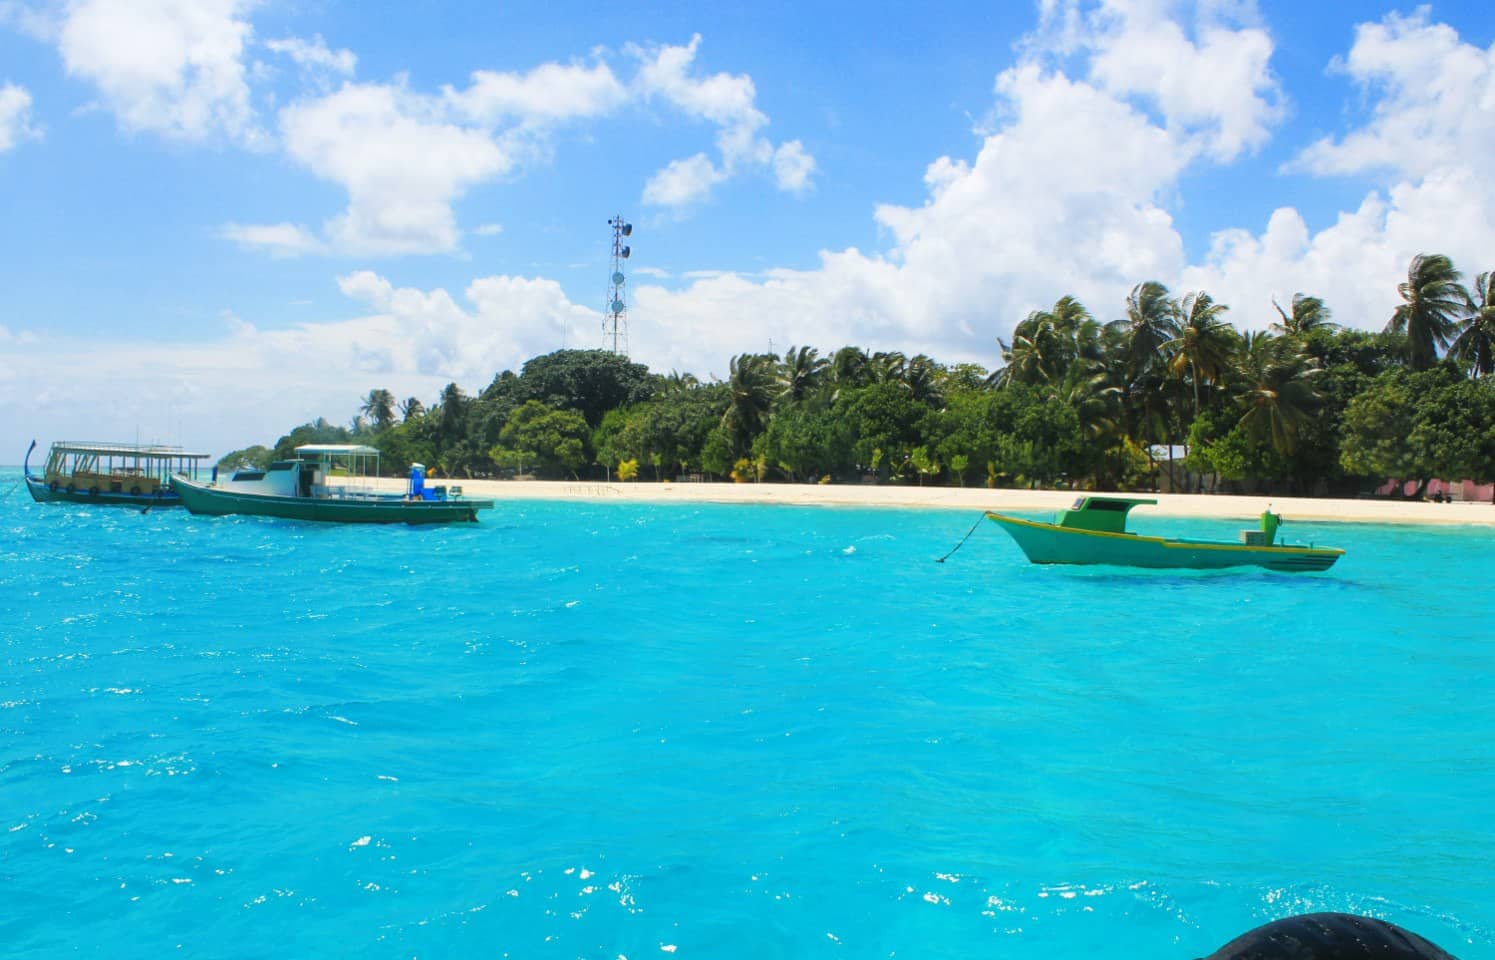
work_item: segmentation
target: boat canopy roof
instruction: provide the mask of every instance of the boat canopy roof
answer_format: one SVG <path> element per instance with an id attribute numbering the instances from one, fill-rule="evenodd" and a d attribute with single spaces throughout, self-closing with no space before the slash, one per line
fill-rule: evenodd
<path id="1" fill-rule="evenodd" d="M 1071 509 L 1080 510 L 1127 511 L 1137 506 L 1156 505 L 1158 501 L 1154 498 L 1138 498 L 1111 496 L 1083 496 L 1078 498 Z"/>
<path id="2" fill-rule="evenodd" d="M 1126 533 L 1126 516 L 1133 507 L 1147 505 L 1154 505 L 1158 502 L 1153 498 L 1137 498 L 1102 496 L 1082 496 L 1077 498 L 1071 508 L 1059 512 L 1056 523 L 1062 527 L 1108 533 Z"/>
<path id="3" fill-rule="evenodd" d="M 180 447 L 160 444 L 131 444 L 78 441 L 59 441 L 51 444 L 51 452 L 55 454 L 73 454 L 146 459 L 181 459 L 204 460 L 209 458 L 209 454 L 189 452 Z"/>
<path id="4" fill-rule="evenodd" d="M 310 444 L 297 446 L 294 452 L 299 456 L 379 456 L 380 452 L 377 448 L 365 445 L 349 444 Z"/>

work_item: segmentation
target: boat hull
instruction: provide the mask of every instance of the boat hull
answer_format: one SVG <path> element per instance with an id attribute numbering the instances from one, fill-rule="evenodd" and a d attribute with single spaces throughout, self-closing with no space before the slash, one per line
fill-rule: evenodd
<path id="1" fill-rule="evenodd" d="M 57 482 L 47 483 L 38 477 L 26 476 L 25 483 L 28 491 L 36 503 L 67 502 L 95 506 L 166 507 L 180 506 L 182 501 L 171 488 L 163 487 L 154 493 L 144 493 L 137 495 L 126 492 L 116 492 L 105 490 L 69 488 Z"/>
<path id="2" fill-rule="evenodd" d="M 184 506 L 193 514 L 217 516 L 230 515 L 245 515 L 320 522 L 388 524 L 432 524 L 476 521 L 478 511 L 491 508 L 494 501 L 468 498 L 429 501 L 404 499 L 399 497 L 355 498 L 317 498 L 238 493 L 175 477 L 173 484 Z"/>
<path id="3" fill-rule="evenodd" d="M 1039 564 L 1109 565 L 1161 569 L 1225 569 L 1234 567 L 1255 566 L 1282 572 L 1314 572 L 1328 569 L 1344 554 L 1341 549 L 1289 545 L 1255 546 L 1225 542 L 1152 537 L 1129 533 L 1113 533 L 1076 529 L 989 512 L 987 516 L 1008 533 L 1032 563 Z"/>

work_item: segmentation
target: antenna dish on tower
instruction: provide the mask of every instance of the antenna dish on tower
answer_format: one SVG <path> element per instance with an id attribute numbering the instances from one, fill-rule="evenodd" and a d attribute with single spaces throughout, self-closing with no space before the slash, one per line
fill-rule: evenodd
<path id="1" fill-rule="evenodd" d="M 606 305 L 607 312 L 603 322 L 604 337 L 611 337 L 611 349 L 613 353 L 627 353 L 627 307 L 625 293 L 626 277 L 623 271 L 624 261 L 631 256 L 631 247 L 623 244 L 622 239 L 631 235 L 634 226 L 619 215 L 607 221 L 613 230 L 610 285 Z"/>

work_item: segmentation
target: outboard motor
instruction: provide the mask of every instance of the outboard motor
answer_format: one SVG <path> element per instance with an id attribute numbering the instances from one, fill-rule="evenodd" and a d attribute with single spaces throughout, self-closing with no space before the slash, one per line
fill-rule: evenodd
<path id="1" fill-rule="evenodd" d="M 425 466 L 419 463 L 412 463 L 410 468 L 409 483 L 407 494 L 408 499 L 419 500 L 424 498 L 425 488 L 424 484 L 425 478 Z"/>

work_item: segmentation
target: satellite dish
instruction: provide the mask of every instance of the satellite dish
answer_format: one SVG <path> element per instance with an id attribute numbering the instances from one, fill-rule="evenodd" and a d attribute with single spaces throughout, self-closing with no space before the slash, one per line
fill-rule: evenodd
<path id="1" fill-rule="evenodd" d="M 610 309 L 613 314 L 620 314 L 624 309 L 624 303 L 620 300 L 614 300 L 610 305 Z"/>
<path id="2" fill-rule="evenodd" d="M 626 279 L 623 273 L 619 272 L 615 272 L 612 276 L 613 284 L 620 286 L 624 284 Z"/>
<path id="3" fill-rule="evenodd" d="M 631 235 L 633 227 L 632 223 L 625 223 L 622 227 L 622 236 L 627 237 Z"/>
<path id="4" fill-rule="evenodd" d="M 631 247 L 627 246 L 624 246 L 621 252 L 621 256 L 626 259 L 630 256 L 631 252 Z"/>

